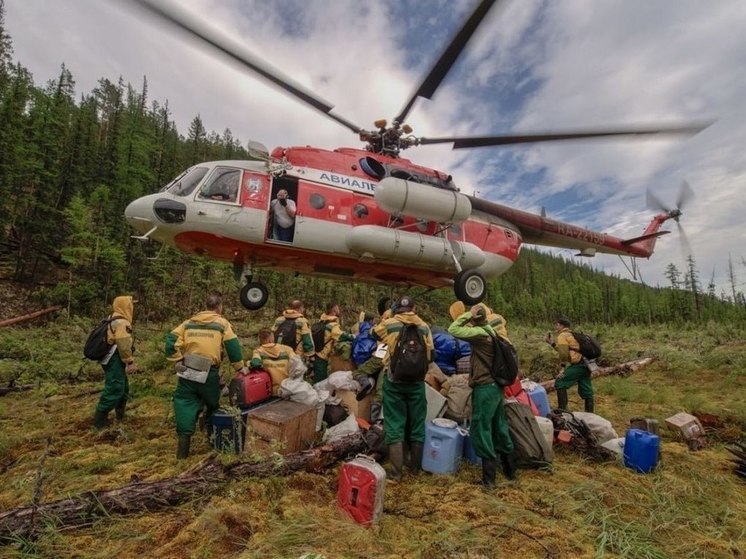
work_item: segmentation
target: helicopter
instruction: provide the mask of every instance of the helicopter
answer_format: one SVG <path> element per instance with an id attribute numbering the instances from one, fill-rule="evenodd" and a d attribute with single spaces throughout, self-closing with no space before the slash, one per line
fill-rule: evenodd
<path id="1" fill-rule="evenodd" d="M 249 142 L 250 160 L 215 161 L 195 164 L 158 191 L 132 201 L 125 210 L 126 221 L 140 234 L 132 236 L 142 241 L 156 240 L 187 252 L 232 263 L 237 277 L 246 279 L 239 293 L 242 306 L 254 311 L 264 307 L 270 295 L 266 285 L 254 278 L 255 270 L 265 267 L 297 273 L 409 287 L 452 288 L 456 298 L 471 306 L 486 297 L 488 280 L 506 273 L 518 258 L 523 243 L 578 250 L 581 256 L 591 257 L 598 253 L 645 258 L 652 256 L 657 238 L 669 232 L 660 229 L 667 220 L 680 221 L 682 202 L 655 215 L 640 236 L 624 239 L 528 212 L 462 193 L 450 174 L 416 164 L 402 156 L 403 151 L 421 145 L 449 143 L 456 149 L 619 136 L 692 135 L 704 129 L 708 123 L 491 136 L 428 138 L 415 136 L 406 119 L 418 97 L 430 99 L 496 0 L 481 0 L 392 123 L 382 119 L 366 130 L 332 111 L 334 107 L 250 54 L 236 51 L 225 39 L 180 10 L 149 0 L 134 1 L 150 14 L 231 57 L 292 96 L 357 134 L 366 146 L 359 148 L 278 147 L 270 151 L 259 142 Z M 278 234 L 278 222 L 290 223 L 283 235 Z M 276 203 L 284 198 L 282 209 Z"/>

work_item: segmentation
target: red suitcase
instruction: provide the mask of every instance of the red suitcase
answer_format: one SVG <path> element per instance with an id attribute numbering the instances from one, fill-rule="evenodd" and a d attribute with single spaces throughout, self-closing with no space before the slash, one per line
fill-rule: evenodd
<path id="1" fill-rule="evenodd" d="M 386 475 L 384 469 L 371 458 L 364 455 L 359 455 L 354 459 L 340 467 L 337 502 L 339 507 L 352 517 L 354 521 L 365 526 L 369 526 L 377 522 L 382 514 Z"/>
<path id="2" fill-rule="evenodd" d="M 272 397 L 272 381 L 269 373 L 261 369 L 251 371 L 251 373 L 245 375 L 240 373 L 231 381 L 229 387 L 229 396 L 232 404 L 240 408 L 250 407 L 269 399 Z"/>

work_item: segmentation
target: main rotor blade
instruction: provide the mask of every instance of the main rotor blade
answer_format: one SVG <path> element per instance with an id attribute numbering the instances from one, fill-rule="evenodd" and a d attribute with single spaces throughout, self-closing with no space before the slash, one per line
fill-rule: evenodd
<path id="1" fill-rule="evenodd" d="M 650 209 L 662 211 L 668 213 L 670 209 L 663 204 L 652 192 L 648 186 L 646 191 L 647 199 L 647 207 Z"/>
<path id="2" fill-rule="evenodd" d="M 430 99 L 443 80 L 490 9 L 495 4 L 496 0 L 482 0 L 464 25 L 453 39 L 431 70 L 395 119 L 399 123 L 403 123 L 417 98 L 422 97 Z"/>
<path id="3" fill-rule="evenodd" d="M 361 128 L 347 120 L 331 112 L 334 106 L 283 75 L 280 71 L 265 63 L 245 49 L 240 49 L 244 52 L 238 52 L 239 47 L 206 26 L 173 4 L 168 7 L 153 0 L 132 0 L 137 4 L 151 14 L 163 21 L 196 38 L 238 62 L 303 102 L 356 133 L 360 132 Z"/>
<path id="4" fill-rule="evenodd" d="M 684 261 L 686 262 L 690 256 L 693 256 L 692 248 L 689 240 L 687 236 L 681 223 L 677 220 L 677 224 L 679 236 L 684 257 Z"/>
<path id="5" fill-rule="evenodd" d="M 623 136 L 676 135 L 694 135 L 708 127 L 712 122 L 681 125 L 664 125 L 651 128 L 633 128 L 543 133 L 520 135 L 505 135 L 469 137 L 420 138 L 419 143 L 423 145 L 445 143 L 453 143 L 453 149 L 508 145 L 557 141 Z"/>
<path id="6" fill-rule="evenodd" d="M 682 180 L 682 184 L 680 189 L 678 198 L 676 203 L 676 207 L 680 209 L 684 206 L 694 197 L 694 193 L 690 185 L 686 180 Z"/>

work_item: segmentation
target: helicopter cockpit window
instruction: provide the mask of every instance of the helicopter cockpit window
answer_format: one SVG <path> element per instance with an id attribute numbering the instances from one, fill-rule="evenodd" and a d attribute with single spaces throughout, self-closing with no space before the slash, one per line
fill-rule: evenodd
<path id="1" fill-rule="evenodd" d="M 186 196 L 191 194 L 207 173 L 209 169 L 205 167 L 192 167 L 175 180 L 164 189 L 170 193 L 179 196 Z"/>
<path id="2" fill-rule="evenodd" d="M 199 198 L 210 200 L 226 202 L 236 202 L 239 190 L 241 175 L 241 170 L 237 169 L 217 168 L 210 177 L 199 193 Z"/>

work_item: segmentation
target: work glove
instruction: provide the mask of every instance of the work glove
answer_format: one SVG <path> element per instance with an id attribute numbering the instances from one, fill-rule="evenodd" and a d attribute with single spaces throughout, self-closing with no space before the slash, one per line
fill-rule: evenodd
<path id="1" fill-rule="evenodd" d="M 287 200 L 285 198 L 281 198 L 280 200 L 279 198 L 279 202 L 283 207 L 287 206 Z"/>
<path id="2" fill-rule="evenodd" d="M 360 401 L 368 395 L 375 387 L 375 379 L 367 375 L 363 375 L 357 379 L 361 389 L 357 392 L 356 401 Z"/>

